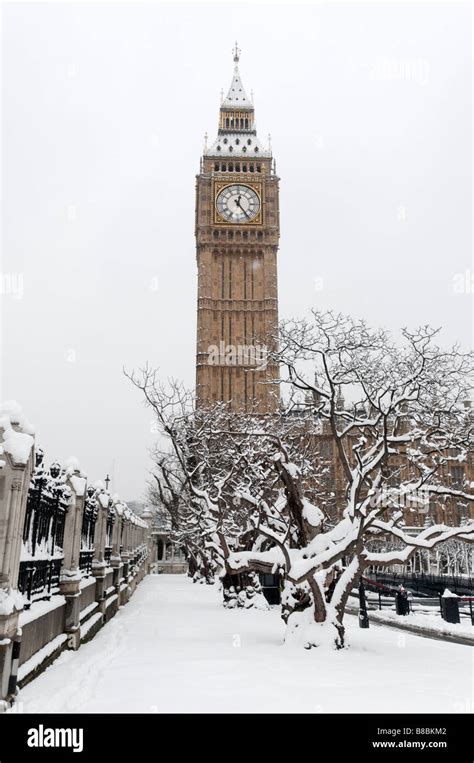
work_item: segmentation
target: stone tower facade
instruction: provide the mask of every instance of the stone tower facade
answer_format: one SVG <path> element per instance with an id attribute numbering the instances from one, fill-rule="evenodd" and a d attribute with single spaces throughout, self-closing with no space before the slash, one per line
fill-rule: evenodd
<path id="1" fill-rule="evenodd" d="M 263 147 L 257 136 L 253 103 L 244 90 L 239 71 L 239 48 L 234 48 L 234 72 L 227 97 L 221 101 L 217 139 L 208 147 L 206 140 L 196 187 L 196 218 L 195 225 L 198 283 L 196 379 L 197 407 L 204 407 L 220 401 L 228 402 L 232 410 L 244 412 L 273 412 L 279 406 L 279 386 L 272 381 L 278 378 L 278 367 L 268 359 L 268 352 L 275 348 L 278 314 L 277 287 L 277 254 L 279 238 L 279 183 L 270 146 Z"/>

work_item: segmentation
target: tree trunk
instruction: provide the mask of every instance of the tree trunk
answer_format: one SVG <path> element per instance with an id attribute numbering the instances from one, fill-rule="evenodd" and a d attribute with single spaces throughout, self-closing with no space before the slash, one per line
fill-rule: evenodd
<path id="1" fill-rule="evenodd" d="M 227 574 L 222 578 L 223 594 L 223 606 L 227 608 L 251 608 L 268 609 L 268 605 L 262 592 L 258 574 L 254 572 L 247 572 L 235 574 Z"/>

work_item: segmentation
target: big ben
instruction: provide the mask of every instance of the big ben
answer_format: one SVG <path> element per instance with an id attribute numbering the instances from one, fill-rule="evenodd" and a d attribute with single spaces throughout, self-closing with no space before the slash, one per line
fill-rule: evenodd
<path id="1" fill-rule="evenodd" d="M 243 86 L 239 70 L 240 52 L 236 44 L 233 54 L 234 70 L 228 94 L 221 102 L 217 137 L 211 146 L 205 145 L 196 186 L 196 247 L 198 278 L 196 383 L 197 407 L 204 407 L 220 402 L 227 402 L 232 410 L 243 412 L 270 413 L 276 410 L 279 400 L 278 369 L 270 355 L 275 348 L 278 319 L 277 274 L 277 256 L 279 237 L 279 183 L 270 145 L 264 148 L 257 136 L 254 107 Z"/>

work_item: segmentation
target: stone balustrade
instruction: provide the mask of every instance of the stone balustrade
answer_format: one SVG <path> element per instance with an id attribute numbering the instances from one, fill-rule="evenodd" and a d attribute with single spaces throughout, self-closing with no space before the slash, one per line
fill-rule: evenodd
<path id="1" fill-rule="evenodd" d="M 64 467 L 54 463 L 48 471 L 44 468 L 42 451 L 35 449 L 34 431 L 16 404 L 0 405 L 0 710 L 7 708 L 15 696 L 17 684 L 24 685 L 48 665 L 65 648 L 78 649 L 81 643 L 90 639 L 128 600 L 148 570 L 151 539 L 151 516 L 140 517 L 115 495 L 111 495 L 102 483 L 90 484 L 74 458 Z"/>

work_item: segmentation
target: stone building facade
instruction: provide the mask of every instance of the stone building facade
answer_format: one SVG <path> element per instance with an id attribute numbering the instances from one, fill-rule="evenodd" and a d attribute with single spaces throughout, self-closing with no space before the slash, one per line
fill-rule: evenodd
<path id="1" fill-rule="evenodd" d="M 328 421 L 316 419 L 308 424 L 307 408 L 303 405 L 299 412 L 297 407 L 292 414 L 296 419 L 301 414 L 301 432 L 304 436 L 306 452 L 313 462 L 319 465 L 320 476 L 303 484 L 309 494 L 314 491 L 312 497 L 326 512 L 331 519 L 341 518 L 346 502 L 346 491 L 347 483 L 332 432 Z M 460 525 L 474 518 L 474 503 L 452 496 L 439 496 L 421 493 L 414 496 L 408 495 L 403 510 L 405 528 L 419 528 L 431 524 Z M 444 484 L 453 489 L 469 491 L 470 486 L 474 485 L 474 450 L 467 453 L 465 461 L 446 462 L 441 468 L 438 475 Z M 391 483 L 392 488 L 398 486 L 401 482 L 408 481 L 414 477 L 404 457 L 400 454 L 390 460 L 390 468 L 394 473 Z M 470 402 L 466 401 L 465 405 L 466 417 L 473 422 L 474 418 Z M 349 446 L 349 458 L 352 451 Z"/>
<path id="2" fill-rule="evenodd" d="M 277 263 L 280 227 L 279 200 L 279 182 L 270 145 L 264 148 L 257 136 L 254 105 L 244 89 L 239 69 L 240 51 L 234 48 L 234 70 L 229 90 L 220 107 L 217 137 L 210 146 L 206 140 L 196 185 L 195 233 L 198 276 L 196 378 L 197 408 L 221 402 L 228 403 L 231 409 L 239 412 L 279 414 L 279 385 L 270 383 L 279 377 L 279 367 L 266 362 L 265 349 L 275 348 L 278 318 Z M 319 421 L 309 427 L 304 423 L 307 446 L 315 463 L 324 467 L 324 476 L 317 486 L 318 505 L 322 500 L 329 517 L 341 517 L 346 502 L 346 481 L 333 437 L 327 422 Z M 404 511 L 405 526 L 416 528 L 432 522 L 455 525 L 474 517 L 473 508 L 453 498 L 431 499 L 428 506 L 407 505 Z M 466 463 L 445 464 L 446 482 L 454 487 L 474 481 L 474 454 L 470 453 Z M 309 492 L 317 487 L 307 483 Z"/>
<path id="3" fill-rule="evenodd" d="M 234 51 L 234 72 L 227 97 L 221 102 L 217 137 L 210 147 L 206 143 L 196 184 L 196 213 L 195 226 L 198 281 L 196 379 L 198 408 L 225 400 L 233 410 L 266 412 L 276 410 L 278 403 L 278 387 L 263 383 L 278 378 L 278 368 L 268 361 L 267 353 L 274 345 L 278 319 L 277 290 L 277 254 L 279 238 L 279 183 L 270 146 L 264 148 L 257 136 L 254 107 L 243 86 L 238 67 L 240 52 L 237 46 Z"/>

